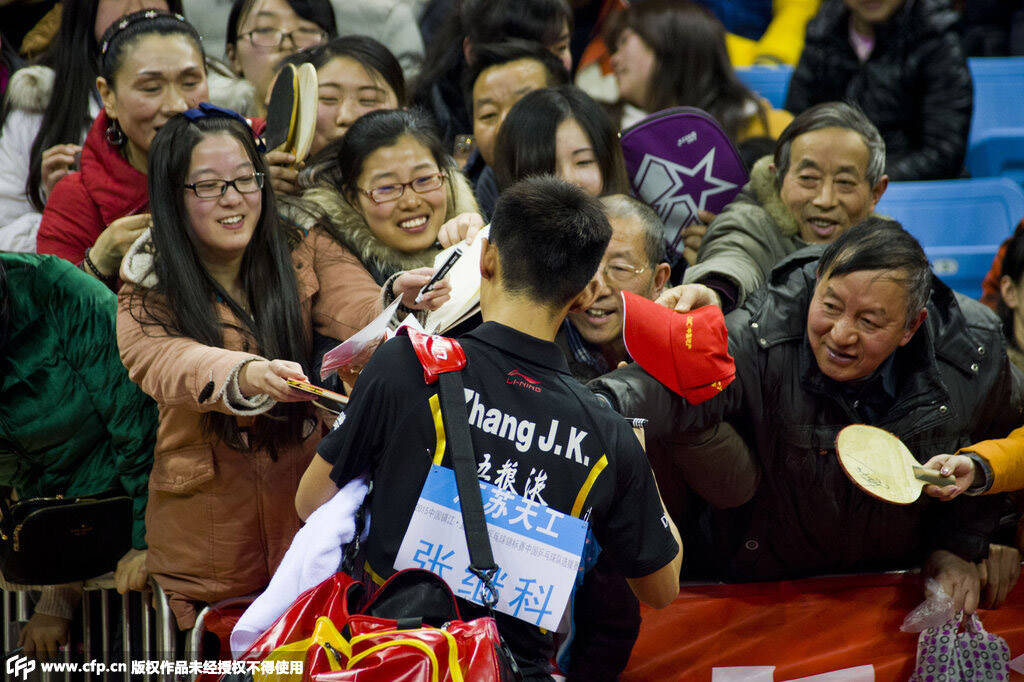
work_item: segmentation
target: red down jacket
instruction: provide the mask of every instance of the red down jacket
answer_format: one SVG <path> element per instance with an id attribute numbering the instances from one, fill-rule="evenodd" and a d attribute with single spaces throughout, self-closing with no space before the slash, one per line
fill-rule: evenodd
<path id="1" fill-rule="evenodd" d="M 88 132 L 81 155 L 81 171 L 69 173 L 57 183 L 47 201 L 37 236 L 37 253 L 57 255 L 77 265 L 82 262 L 86 250 L 93 245 L 106 226 L 116 219 L 148 210 L 147 176 L 130 165 L 117 147 L 107 141 L 105 132 L 111 121 L 102 110 Z"/>

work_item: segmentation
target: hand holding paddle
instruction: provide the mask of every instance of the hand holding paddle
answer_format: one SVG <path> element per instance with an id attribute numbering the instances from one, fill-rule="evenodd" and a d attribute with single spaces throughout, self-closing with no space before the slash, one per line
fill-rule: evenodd
<path id="1" fill-rule="evenodd" d="M 941 486 L 955 485 L 958 481 L 952 476 L 944 476 L 939 472 L 920 465 L 906 446 L 894 435 L 880 428 L 862 424 L 854 424 L 841 429 L 836 440 L 837 454 L 841 465 L 848 476 L 856 485 L 869 494 L 882 500 L 899 504 L 910 504 L 917 500 L 926 484 Z"/>
<path id="2" fill-rule="evenodd" d="M 290 64 L 283 66 L 276 79 L 269 98 L 264 141 L 268 150 L 265 157 L 269 167 L 271 184 L 277 193 L 298 194 L 297 178 L 299 169 L 308 153 L 315 132 L 318 97 L 318 83 L 315 67 L 307 63 L 297 68 Z"/>
<path id="3" fill-rule="evenodd" d="M 280 194 L 299 195 L 298 172 L 294 154 L 279 150 L 266 152 L 265 156 L 270 176 L 271 186 L 276 193 Z"/>
<path id="4" fill-rule="evenodd" d="M 949 501 L 965 491 L 975 483 L 978 469 L 975 461 L 966 455 L 957 455 L 941 454 L 933 457 L 924 464 L 924 468 L 936 471 L 945 476 L 954 476 L 955 484 L 942 487 L 931 485 L 925 486 L 924 493 L 928 495 L 944 501 Z"/>

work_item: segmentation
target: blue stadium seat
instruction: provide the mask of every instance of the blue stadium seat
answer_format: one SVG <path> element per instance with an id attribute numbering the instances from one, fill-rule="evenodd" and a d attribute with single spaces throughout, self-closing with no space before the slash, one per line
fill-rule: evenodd
<path id="1" fill-rule="evenodd" d="M 1024 127 L 1024 56 L 1019 57 L 993 58 L 970 58 L 968 62 L 972 77 L 974 92 L 974 107 L 969 137 L 969 146 L 993 128 Z"/>
<path id="2" fill-rule="evenodd" d="M 742 82 L 762 97 L 768 100 L 773 108 L 783 108 L 788 90 L 789 84 L 793 71 L 793 67 L 788 65 L 768 66 L 758 65 L 736 69 L 737 74 Z"/>
<path id="3" fill-rule="evenodd" d="M 1024 126 L 992 128 L 980 135 L 971 142 L 965 161 L 965 165 L 970 175 L 976 178 L 1001 176 L 1008 178 L 1024 186 Z"/>
<path id="4" fill-rule="evenodd" d="M 965 166 L 972 177 L 985 177 L 1000 176 L 1009 177 L 1019 183 L 1024 183 L 1024 57 L 972 58 L 968 60 L 974 86 L 974 108 L 969 136 Z"/>
<path id="5" fill-rule="evenodd" d="M 922 244 L 937 275 L 953 289 L 974 298 L 981 296 L 981 284 L 1001 243 L 1011 235 L 1015 227 L 1024 217 L 1024 188 L 1006 178 L 982 178 L 974 179 L 921 182 L 891 182 L 875 211 L 900 221 Z"/>

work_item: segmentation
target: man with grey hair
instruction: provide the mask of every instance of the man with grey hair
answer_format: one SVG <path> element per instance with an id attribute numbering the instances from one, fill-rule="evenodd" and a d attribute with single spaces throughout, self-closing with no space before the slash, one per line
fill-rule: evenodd
<path id="1" fill-rule="evenodd" d="M 595 277 L 599 285 L 598 297 L 588 309 L 570 312 L 556 340 L 566 356 L 572 373 L 578 380 L 587 381 L 607 372 L 628 359 L 622 336 L 623 319 L 621 291 L 629 291 L 652 300 L 660 294 L 670 274 L 670 265 L 666 262 L 663 238 L 663 225 L 655 212 L 649 206 L 626 195 L 619 194 L 602 198 L 601 203 L 614 232 Z"/>
<path id="2" fill-rule="evenodd" d="M 747 471 L 738 483 L 756 486 L 751 500 L 732 510 L 712 510 L 707 521 L 720 578 L 739 581 L 767 581 L 833 573 L 889 570 L 924 565 L 926 576 L 937 580 L 957 606 L 971 612 L 978 606 L 980 591 L 1005 595 L 1017 576 L 992 558 L 1013 548 L 995 549 L 1002 508 L 999 500 L 956 498 L 965 504 L 957 510 L 924 498 L 905 506 L 877 500 L 853 485 L 844 473 L 834 450 L 838 431 L 850 423 L 870 424 L 899 436 L 920 463 L 1019 424 L 1024 413 L 1024 379 L 1008 360 L 998 318 L 982 304 L 955 293 L 933 276 L 921 245 L 896 222 L 874 216 L 841 233 L 826 249 L 805 248 L 783 260 L 772 272 L 769 281 L 726 318 L 729 351 L 736 363 L 736 379 L 711 399 L 693 406 L 636 365 L 620 368 L 592 382 L 590 387 L 626 417 L 646 416 L 648 444 L 686 436 L 728 419 L 751 446 L 720 454 L 716 467 L 684 473 L 682 482 L 695 489 L 717 472 Z M 658 480 L 662 491 L 680 483 Z"/>
<path id="3" fill-rule="evenodd" d="M 856 107 L 840 102 L 830 102 L 811 107 L 793 120 L 777 140 L 773 159 L 767 156 L 757 161 L 742 192 L 709 224 L 695 261 L 684 273 L 684 286 L 675 290 L 683 307 L 716 302 L 727 312 L 742 304 L 747 295 L 763 283 L 776 262 L 807 245 L 830 243 L 851 226 L 869 217 L 887 187 L 884 143 L 876 127 Z"/>
<path id="4" fill-rule="evenodd" d="M 619 193 L 600 200 L 613 232 L 595 277 L 598 284 L 597 297 L 588 308 L 570 312 L 554 340 L 566 357 L 572 375 L 585 382 L 613 370 L 621 363 L 630 360 L 623 341 L 623 290 L 653 300 L 661 293 L 671 268 L 666 261 L 662 222 L 649 205 Z M 626 664 L 640 628 L 639 606 L 621 575 L 602 556 L 593 570 L 588 573 L 575 598 L 574 638 L 569 649 L 572 663 L 569 680 L 615 680 Z M 666 483 L 675 471 L 699 472 L 700 485 L 693 491 L 717 507 L 735 506 L 751 498 L 756 473 L 752 467 L 741 465 L 726 475 L 716 471 L 718 461 L 747 449 L 737 432 L 727 424 L 714 425 L 685 444 L 673 444 L 672 449 L 654 442 L 647 449 L 648 457 L 660 485 L 667 511 L 682 524 L 679 531 L 693 538 L 692 521 L 684 511 L 695 503 L 690 490 L 675 486 L 666 489 Z"/>

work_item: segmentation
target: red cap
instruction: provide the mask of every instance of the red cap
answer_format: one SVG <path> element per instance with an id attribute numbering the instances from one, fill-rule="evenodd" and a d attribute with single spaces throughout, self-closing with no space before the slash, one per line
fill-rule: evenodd
<path id="1" fill-rule="evenodd" d="M 677 312 L 631 292 L 623 291 L 623 335 L 627 351 L 638 364 L 662 384 L 683 397 L 691 404 L 697 404 L 711 398 L 725 388 L 735 378 L 735 364 L 727 349 L 728 335 L 721 309 L 713 304 L 685 313 Z"/>

